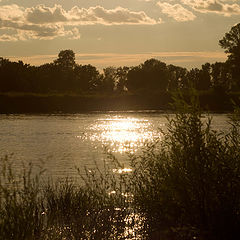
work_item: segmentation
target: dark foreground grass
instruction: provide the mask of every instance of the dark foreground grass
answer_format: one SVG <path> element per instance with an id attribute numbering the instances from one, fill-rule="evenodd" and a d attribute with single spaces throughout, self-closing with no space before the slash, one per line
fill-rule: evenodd
<path id="1" fill-rule="evenodd" d="M 177 104 L 177 112 L 174 118 L 169 119 L 168 130 L 164 135 L 163 139 L 145 147 L 140 155 L 132 154 L 129 159 L 133 170 L 131 173 L 119 174 L 113 173 L 112 166 L 106 166 L 101 170 L 86 170 L 83 179 L 85 184 L 77 185 L 67 180 L 61 183 L 41 182 L 41 174 L 33 175 L 31 166 L 21 174 L 17 175 L 12 172 L 11 162 L 7 157 L 1 158 L 0 199 L 0 239 L 6 240 L 37 239 L 64 239 L 69 240 L 76 239 L 137 239 L 188 240 L 192 239 L 213 240 L 234 240 L 239 238 L 240 220 L 240 132 L 239 111 L 232 115 L 229 121 L 230 127 L 227 133 L 217 132 L 211 129 L 211 119 L 207 118 L 203 121 L 201 112 L 195 100 L 188 105 L 184 102 L 178 99 Z M 113 157 L 114 168 L 122 167 Z"/>
<path id="2" fill-rule="evenodd" d="M 46 182 L 41 181 L 41 176 L 38 175 L 33 178 L 32 169 L 30 166 L 28 170 L 17 176 L 12 171 L 11 161 L 6 157 L 1 159 L 0 205 L 0 239 L 6 240 L 11 239 L 54 239 L 65 239 L 69 240 L 74 239 L 127 239 L 125 238 L 134 239 L 132 233 L 127 230 L 132 228 L 134 216 L 128 218 L 131 214 L 129 201 L 126 197 L 126 193 L 128 186 L 124 175 L 116 176 L 107 167 L 103 170 L 86 170 L 83 179 L 86 183 L 82 185 L 77 185 L 68 180 L 54 183 L 50 181 Z"/>
<path id="3" fill-rule="evenodd" d="M 186 105 L 185 101 L 177 101 L 177 107 L 178 111 L 174 118 L 168 120 L 168 131 L 161 142 L 153 144 L 146 149 L 142 155 L 138 156 L 133 156 L 132 161 L 134 170 L 132 184 L 134 188 L 134 206 L 145 216 L 145 223 L 148 228 L 149 233 L 162 239 L 198 239 L 209 240 L 207 239 L 223 240 L 238 239 L 240 235 L 240 128 L 239 109 L 229 119 L 230 128 L 228 132 L 216 132 L 211 127 L 211 118 L 207 117 L 205 123 L 203 123 L 202 115 L 198 105 L 193 98 L 190 105 Z"/>

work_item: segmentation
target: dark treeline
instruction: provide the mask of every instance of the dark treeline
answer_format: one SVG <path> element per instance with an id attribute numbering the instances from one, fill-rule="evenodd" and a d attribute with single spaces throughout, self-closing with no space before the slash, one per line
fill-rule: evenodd
<path id="1" fill-rule="evenodd" d="M 150 59 L 137 66 L 129 67 L 107 67 L 101 72 L 95 67 L 91 65 L 83 65 L 75 63 L 75 53 L 71 50 L 63 50 L 58 54 L 58 58 L 51 63 L 44 64 L 40 66 L 32 66 L 21 61 L 17 62 L 12 62 L 7 59 L 0 58 L 0 92 L 5 94 L 10 92 L 19 93 L 27 93 L 51 95 L 51 94 L 80 95 L 102 95 L 106 96 L 111 95 L 136 95 L 140 96 L 157 95 L 165 96 L 177 90 L 187 90 L 191 88 L 195 88 L 201 93 L 205 93 L 212 95 L 216 94 L 220 96 L 228 93 L 235 94 L 240 91 L 240 23 L 231 28 L 231 30 L 218 42 L 228 55 L 227 62 L 206 63 L 200 68 L 196 68 L 189 70 L 185 68 L 165 63 L 156 59 Z"/>

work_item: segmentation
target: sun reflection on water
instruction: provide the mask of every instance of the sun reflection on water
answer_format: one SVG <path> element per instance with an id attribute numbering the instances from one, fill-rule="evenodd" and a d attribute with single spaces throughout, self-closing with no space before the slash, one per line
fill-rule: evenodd
<path id="1" fill-rule="evenodd" d="M 127 152 L 135 152 L 139 148 L 143 146 L 144 142 L 153 140 L 155 132 L 151 128 L 151 123 L 146 119 L 141 119 L 129 117 L 125 118 L 120 116 L 115 116 L 111 118 L 106 118 L 98 119 L 95 124 L 90 127 L 92 134 L 93 135 L 89 136 L 91 141 L 97 141 L 101 142 L 105 146 L 110 146 L 111 150 L 114 152 L 122 153 Z"/>

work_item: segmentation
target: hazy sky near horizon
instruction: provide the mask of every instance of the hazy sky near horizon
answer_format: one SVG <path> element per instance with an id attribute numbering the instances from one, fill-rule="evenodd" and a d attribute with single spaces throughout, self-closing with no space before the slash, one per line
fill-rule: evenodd
<path id="1" fill-rule="evenodd" d="M 197 67 L 206 62 L 225 61 L 226 55 L 217 43 L 231 27 L 240 21 L 240 0 L 64 0 L 60 1 L 48 0 L 0 0 L 0 56 L 15 60 L 20 59 L 27 63 L 37 65 L 51 61 L 56 58 L 60 50 L 71 49 L 76 53 L 77 62 L 81 64 L 92 64 L 99 68 L 110 66 L 136 65 L 152 57 L 170 63 L 190 68 Z"/>

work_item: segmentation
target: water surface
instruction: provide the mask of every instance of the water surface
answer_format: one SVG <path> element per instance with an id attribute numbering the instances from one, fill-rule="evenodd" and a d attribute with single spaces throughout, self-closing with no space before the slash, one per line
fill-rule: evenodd
<path id="1" fill-rule="evenodd" d="M 45 162 L 44 167 L 51 176 L 57 177 L 76 176 L 76 171 L 75 167 L 84 168 L 84 166 L 89 168 L 94 167 L 96 162 L 100 164 L 106 159 L 105 148 L 110 149 L 127 167 L 126 152 L 135 152 L 140 150 L 143 146 L 145 141 L 153 141 L 161 136 L 159 129 L 166 130 L 166 115 L 160 112 L 152 111 L 143 111 L 141 112 L 107 112 L 103 113 L 99 112 L 84 114 L 56 115 L 0 115 L 0 155 L 13 154 L 12 158 L 16 167 L 22 168 L 22 161 L 31 161 L 36 165 L 43 161 Z M 213 125 L 215 129 L 220 130 L 228 129 L 227 115 L 216 114 L 211 116 L 213 117 Z"/>

